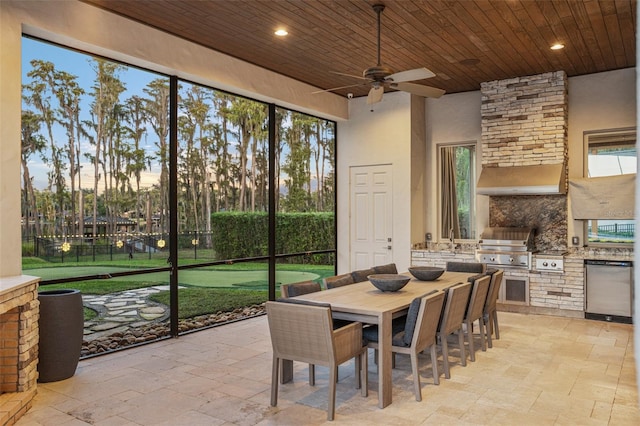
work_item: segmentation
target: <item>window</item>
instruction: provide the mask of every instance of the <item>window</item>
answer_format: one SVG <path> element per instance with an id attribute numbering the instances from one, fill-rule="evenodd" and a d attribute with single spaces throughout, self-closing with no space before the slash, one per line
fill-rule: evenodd
<path id="1" fill-rule="evenodd" d="M 637 169 L 636 144 L 636 129 L 623 129 L 619 130 L 593 132 L 585 134 L 585 150 L 586 154 L 585 169 L 585 177 L 592 178 L 635 174 Z M 585 221 L 585 233 L 587 237 L 587 243 L 592 244 L 604 243 L 609 244 L 629 244 L 634 242 L 634 222 L 633 218 L 625 219 L 611 219 L 593 218 Z"/>
<path id="2" fill-rule="evenodd" d="M 448 239 L 452 232 L 455 239 L 476 239 L 476 214 L 475 210 L 476 198 L 476 143 L 459 143 L 439 146 L 440 187 L 441 239 Z"/>

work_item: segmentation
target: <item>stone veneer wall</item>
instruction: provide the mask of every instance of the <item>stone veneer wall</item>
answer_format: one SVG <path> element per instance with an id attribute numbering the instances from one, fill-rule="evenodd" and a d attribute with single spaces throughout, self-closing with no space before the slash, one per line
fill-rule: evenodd
<path id="1" fill-rule="evenodd" d="M 553 314 L 555 309 L 559 310 L 576 311 L 582 312 L 585 306 L 584 277 L 584 259 L 580 258 L 573 258 L 565 257 L 564 262 L 564 273 L 560 274 L 552 272 L 540 272 L 530 274 L 529 289 L 530 287 L 530 305 L 534 307 L 547 308 L 552 311 L 542 311 L 539 313 L 549 313 Z"/>
<path id="2" fill-rule="evenodd" d="M 568 81 L 564 70 L 531 76 L 481 83 L 482 101 L 481 109 L 482 121 L 482 167 L 505 167 L 548 164 L 567 164 L 568 140 Z M 567 216 L 567 195 L 540 195 L 535 196 L 492 196 L 490 200 L 489 225 L 493 227 L 500 226 L 534 227 L 538 229 L 535 241 L 536 250 L 566 250 L 568 229 Z"/>
<path id="3" fill-rule="evenodd" d="M 532 76 L 486 82 L 481 84 L 482 103 L 481 107 L 482 125 L 482 167 L 500 167 L 566 163 L 568 144 L 567 124 L 568 120 L 568 81 L 564 70 Z"/>
<path id="4" fill-rule="evenodd" d="M 37 294 L 38 280 L 33 277 L 25 283 L 14 286 L 7 290 L 0 292 L 0 351 L 2 355 L 0 365 L 0 372 L 2 376 L 0 383 L 0 425 L 12 425 L 29 409 L 36 392 L 38 373 L 37 369 L 39 332 L 38 324 L 39 314 L 39 302 Z"/>

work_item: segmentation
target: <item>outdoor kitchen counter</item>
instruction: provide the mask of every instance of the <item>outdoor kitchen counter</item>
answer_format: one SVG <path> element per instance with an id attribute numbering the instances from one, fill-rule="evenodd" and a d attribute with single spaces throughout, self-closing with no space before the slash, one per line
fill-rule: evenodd
<path id="1" fill-rule="evenodd" d="M 581 250 L 568 253 L 565 257 L 573 259 L 607 260 L 628 261 L 634 261 L 634 251 L 631 249 L 598 249 L 596 250 Z"/>
<path id="2" fill-rule="evenodd" d="M 633 250 L 614 249 L 610 248 L 585 250 L 581 248 L 569 248 L 568 253 L 564 255 L 564 264 L 561 271 L 544 271 L 535 269 L 535 260 L 540 256 L 550 255 L 550 252 L 537 252 L 533 254 L 534 264 L 533 269 L 505 268 L 505 278 L 510 279 L 528 278 L 529 304 L 521 304 L 499 303 L 499 310 L 536 314 L 542 314 L 572 317 L 583 317 L 585 300 L 585 271 L 584 259 L 590 259 L 634 261 Z M 465 251 L 453 253 L 445 251 L 413 249 L 411 253 L 411 265 L 416 266 L 430 266 L 445 267 L 448 261 L 457 261 L 472 262 L 476 261 L 474 251 Z"/>
<path id="3" fill-rule="evenodd" d="M 428 266 L 445 267 L 447 262 L 450 261 L 475 262 L 475 250 L 463 251 L 462 250 L 453 252 L 442 250 L 424 250 L 421 249 L 417 250 L 411 250 L 411 266 Z"/>

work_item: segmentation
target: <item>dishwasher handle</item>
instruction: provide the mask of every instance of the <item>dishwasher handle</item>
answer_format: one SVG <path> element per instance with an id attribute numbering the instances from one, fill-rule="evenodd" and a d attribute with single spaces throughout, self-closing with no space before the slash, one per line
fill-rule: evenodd
<path id="1" fill-rule="evenodd" d="M 628 267 L 632 267 L 633 263 L 630 261 L 620 261 L 606 260 L 602 260 L 586 259 L 585 261 L 585 265 L 600 265 L 607 266 Z"/>

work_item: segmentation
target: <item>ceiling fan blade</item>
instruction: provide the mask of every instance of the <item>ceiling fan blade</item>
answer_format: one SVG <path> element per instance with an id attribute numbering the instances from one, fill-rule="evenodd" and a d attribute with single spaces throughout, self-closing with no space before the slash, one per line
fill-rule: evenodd
<path id="1" fill-rule="evenodd" d="M 423 97 L 434 98 L 438 98 L 442 96 L 445 92 L 445 90 L 423 85 L 411 83 L 392 83 L 388 86 L 393 89 L 399 90 Z"/>
<path id="2" fill-rule="evenodd" d="M 370 105 L 380 102 L 382 100 L 384 92 L 384 88 L 381 84 L 376 86 L 372 87 L 369 92 L 367 99 L 367 104 Z"/>
<path id="3" fill-rule="evenodd" d="M 389 75 L 386 80 L 396 83 L 412 81 L 420 80 L 434 77 L 436 75 L 428 69 L 423 67 L 421 68 L 399 72 Z"/>
<path id="4" fill-rule="evenodd" d="M 353 87 L 362 86 L 367 84 L 369 83 L 356 83 L 358 84 L 354 84 L 337 87 L 332 88 L 328 89 L 320 90 L 312 92 L 312 94 L 316 94 L 320 93 L 329 92 L 342 89 Z"/>
<path id="5" fill-rule="evenodd" d="M 345 76 L 362 80 L 366 80 L 369 81 L 369 79 L 365 77 L 357 75 L 345 73 L 334 71 L 329 71 L 330 73 L 338 75 Z"/>

